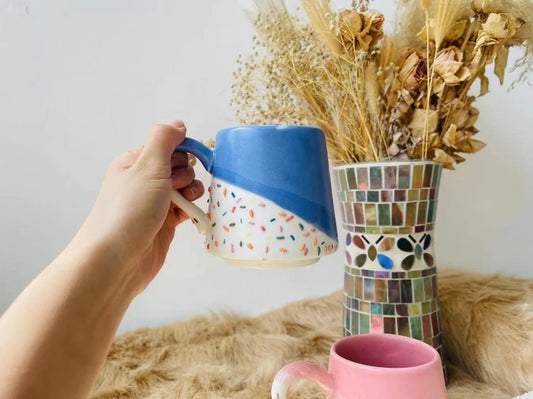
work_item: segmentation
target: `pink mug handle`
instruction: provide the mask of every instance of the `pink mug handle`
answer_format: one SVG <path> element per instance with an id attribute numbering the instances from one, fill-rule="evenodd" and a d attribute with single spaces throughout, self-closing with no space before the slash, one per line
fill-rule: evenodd
<path id="1" fill-rule="evenodd" d="M 286 399 L 287 392 L 289 387 L 294 381 L 302 379 L 308 379 L 317 383 L 322 391 L 328 398 L 332 397 L 334 390 L 334 377 L 322 368 L 314 364 L 307 362 L 294 362 L 283 367 L 277 374 L 272 384 L 271 397 L 273 399 Z"/>

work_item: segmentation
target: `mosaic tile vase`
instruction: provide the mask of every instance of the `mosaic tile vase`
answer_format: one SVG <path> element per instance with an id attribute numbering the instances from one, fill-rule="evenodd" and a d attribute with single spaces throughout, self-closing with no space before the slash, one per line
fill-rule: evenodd
<path id="1" fill-rule="evenodd" d="M 368 333 L 389 333 L 412 337 L 430 344 L 442 354 L 442 336 L 440 319 L 434 246 L 434 229 L 439 185 L 443 165 L 429 161 L 391 162 L 353 164 L 334 168 L 333 173 L 342 221 L 340 240 L 345 239 L 345 273 L 344 336 Z"/>

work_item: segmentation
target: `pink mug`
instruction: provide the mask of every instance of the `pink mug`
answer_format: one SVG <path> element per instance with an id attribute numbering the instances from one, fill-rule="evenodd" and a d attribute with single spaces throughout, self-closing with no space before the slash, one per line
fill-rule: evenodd
<path id="1" fill-rule="evenodd" d="M 307 379 L 315 381 L 326 396 L 331 399 L 443 399 L 447 398 L 441 359 L 438 353 L 433 347 L 415 339 L 389 334 L 367 334 L 344 338 L 338 341 L 331 348 L 329 362 L 329 372 L 316 365 L 306 362 L 297 362 L 286 365 L 277 373 L 272 386 L 272 399 L 285 399 L 289 385 L 296 380 Z"/>

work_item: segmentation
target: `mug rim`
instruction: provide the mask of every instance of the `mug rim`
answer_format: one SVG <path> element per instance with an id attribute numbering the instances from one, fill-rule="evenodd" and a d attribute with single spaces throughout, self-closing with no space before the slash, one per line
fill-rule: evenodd
<path id="1" fill-rule="evenodd" d="M 351 367 L 356 366 L 371 371 L 386 370 L 387 372 L 398 373 L 409 371 L 420 371 L 432 367 L 437 362 L 443 362 L 439 354 L 435 348 L 419 340 L 412 338 L 394 334 L 382 333 L 371 333 L 369 334 L 363 334 L 345 337 L 335 342 L 332 346 L 330 352 L 330 357 L 340 362 L 344 365 Z M 338 346 L 348 341 L 366 340 L 370 337 L 375 338 L 379 338 L 392 341 L 404 341 L 402 342 L 415 345 L 427 352 L 431 353 L 432 357 L 428 362 L 416 366 L 394 367 L 374 366 L 361 363 L 347 359 L 339 354 L 337 351 Z"/>
<path id="2" fill-rule="evenodd" d="M 253 129 L 259 129 L 264 130 L 269 129 L 273 129 L 277 131 L 290 129 L 295 128 L 313 131 L 317 131 L 324 134 L 322 130 L 319 127 L 307 125 L 275 125 L 272 124 L 268 125 L 240 125 L 224 128 L 218 131 L 217 135 L 219 134 L 236 130 Z"/>
<path id="3" fill-rule="evenodd" d="M 346 164 L 332 165 L 330 169 L 337 170 L 360 167 L 369 166 L 376 166 L 382 164 L 387 166 L 406 165 L 434 164 L 442 165 L 442 163 L 431 160 L 385 160 L 381 161 L 357 162 Z"/>

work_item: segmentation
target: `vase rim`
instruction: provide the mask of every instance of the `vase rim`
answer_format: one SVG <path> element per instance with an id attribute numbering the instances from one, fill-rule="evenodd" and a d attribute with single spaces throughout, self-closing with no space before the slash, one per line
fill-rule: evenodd
<path id="1" fill-rule="evenodd" d="M 386 160 L 384 161 L 361 162 L 345 164 L 340 164 L 331 166 L 332 169 L 341 169 L 357 167 L 368 166 L 389 165 L 393 166 L 398 165 L 406 165 L 429 164 L 437 164 L 441 165 L 443 164 L 432 160 L 410 160 L 406 161 L 396 160 Z"/>

